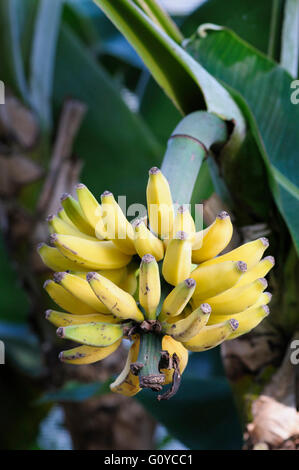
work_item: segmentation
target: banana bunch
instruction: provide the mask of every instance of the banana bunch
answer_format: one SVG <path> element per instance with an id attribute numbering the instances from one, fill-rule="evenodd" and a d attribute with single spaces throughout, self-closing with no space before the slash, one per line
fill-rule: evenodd
<path id="1" fill-rule="evenodd" d="M 221 254 L 231 240 L 233 229 L 229 214 L 222 211 L 211 225 L 197 233 L 191 214 L 185 206 L 174 207 L 168 182 L 160 170 L 155 167 L 150 170 L 146 192 L 147 202 L 147 217 L 129 222 L 111 192 L 105 190 L 99 203 L 83 183 L 76 186 L 77 200 L 65 193 L 61 199 L 61 208 L 58 213 L 47 218 L 50 234 L 50 245 L 43 243 L 38 246 L 38 251 L 44 263 L 55 272 L 53 278 L 46 281 L 43 287 L 61 310 L 47 310 L 46 317 L 57 329 L 57 336 L 80 344 L 59 354 L 60 360 L 70 364 L 90 364 L 103 359 L 114 352 L 120 346 L 123 338 L 132 340 L 124 369 L 111 385 L 111 390 L 131 397 L 141 390 L 145 382 L 141 380 L 144 357 L 151 356 L 155 360 L 160 382 L 164 385 L 172 382 L 183 373 L 188 361 L 188 351 L 204 351 L 248 332 L 257 326 L 269 313 L 270 292 L 266 292 L 267 284 L 265 277 L 274 265 L 274 257 L 263 255 L 269 244 L 267 239 L 261 238 L 245 244 L 225 254 Z M 152 336 L 159 345 L 159 351 L 144 353 L 145 338 Z M 161 351 L 167 356 L 169 363 L 161 361 Z"/>

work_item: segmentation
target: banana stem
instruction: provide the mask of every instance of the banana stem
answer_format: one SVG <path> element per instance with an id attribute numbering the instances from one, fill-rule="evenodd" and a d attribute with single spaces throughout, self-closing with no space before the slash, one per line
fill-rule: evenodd
<path id="1" fill-rule="evenodd" d="M 159 364 L 161 355 L 162 345 L 162 336 L 157 334 L 147 333 L 141 335 L 140 342 L 140 346 L 138 358 L 138 362 L 142 367 L 139 373 L 139 382 L 141 388 L 149 388 L 155 391 L 160 391 L 165 380 L 165 376 L 159 372 Z"/>
<path id="2" fill-rule="evenodd" d="M 225 144 L 229 137 L 227 127 L 224 121 L 214 114 L 204 111 L 197 111 L 183 118 L 173 132 L 169 139 L 167 149 L 163 161 L 161 169 L 169 182 L 174 203 L 182 204 L 186 204 L 190 203 L 193 191 L 201 165 L 205 157 L 207 157 L 211 148 L 221 147 Z"/>

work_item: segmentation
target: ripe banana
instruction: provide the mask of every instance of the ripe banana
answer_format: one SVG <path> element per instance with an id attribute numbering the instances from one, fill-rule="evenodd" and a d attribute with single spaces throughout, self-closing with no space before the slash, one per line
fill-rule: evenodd
<path id="1" fill-rule="evenodd" d="M 192 246 L 190 240 L 188 236 L 185 232 L 178 232 L 174 238 L 170 240 L 168 244 L 163 262 L 162 268 L 162 272 L 163 276 L 168 283 L 175 286 L 190 276 L 191 268 L 191 260 Z"/>
<path id="2" fill-rule="evenodd" d="M 196 336 L 203 327 L 205 327 L 209 319 L 211 312 L 211 307 L 207 304 L 201 304 L 200 306 L 185 318 L 170 324 L 167 322 L 162 323 L 162 331 L 168 335 L 172 336 L 176 340 L 182 342 L 189 341 L 192 337 Z"/>
<path id="3" fill-rule="evenodd" d="M 180 373 L 182 374 L 187 366 L 188 360 L 188 350 L 183 346 L 181 342 L 177 341 L 170 336 L 164 335 L 162 339 L 162 350 L 168 351 L 169 355 L 172 357 L 174 353 L 178 356 L 179 360 L 179 365 Z M 168 384 L 172 382 L 172 380 L 174 369 L 161 369 L 160 372 L 165 375 L 165 380 L 164 385 Z"/>
<path id="4" fill-rule="evenodd" d="M 120 288 L 104 277 L 96 273 L 90 272 L 87 276 L 87 280 L 96 295 L 114 315 L 122 319 L 130 319 L 138 321 L 143 321 L 144 319 L 143 315 L 138 308 L 134 299 L 131 295 Z"/>
<path id="5" fill-rule="evenodd" d="M 92 322 L 119 323 L 121 321 L 112 315 L 105 315 L 100 313 L 87 315 L 76 315 L 58 311 L 54 310 L 47 310 L 45 314 L 45 318 L 51 323 L 55 326 L 59 327 L 62 326 L 68 326 L 73 325 L 84 324 Z"/>
<path id="6" fill-rule="evenodd" d="M 122 252 L 127 255 L 132 255 L 136 253 L 134 242 L 135 235 L 134 234 L 134 230 L 131 224 L 126 218 L 117 202 L 116 202 L 112 193 L 106 190 L 101 196 L 102 206 L 102 218 L 105 225 L 107 229 L 108 238 L 113 241 L 116 247 Z"/>
<path id="7" fill-rule="evenodd" d="M 78 325 L 74 325 L 63 327 L 59 327 L 56 332 L 58 337 L 67 339 L 87 345 L 97 347 L 105 347 L 113 344 L 121 338 L 123 337 L 123 329 L 122 325 L 118 324 L 112 324 L 100 322 L 96 323 L 92 322 L 93 323 L 89 323 Z"/>
<path id="8" fill-rule="evenodd" d="M 243 275 L 239 280 L 236 285 L 238 286 L 242 286 L 250 283 L 259 278 L 261 278 L 265 277 L 267 273 L 271 270 L 275 263 L 275 259 L 272 256 L 268 256 L 263 259 L 257 264 Z"/>
<path id="9" fill-rule="evenodd" d="M 212 311 L 212 315 L 222 315 L 239 313 L 257 302 L 260 296 L 267 286 L 267 281 L 263 278 L 256 280 L 250 284 L 244 286 L 238 287 L 234 287 L 216 296 L 204 300 L 211 305 Z"/>
<path id="10" fill-rule="evenodd" d="M 122 339 L 121 337 L 120 339 L 111 345 L 104 347 L 80 346 L 64 351 L 59 354 L 59 359 L 65 363 L 78 365 L 89 364 L 102 360 L 117 350 L 121 343 Z"/>
<path id="11" fill-rule="evenodd" d="M 138 336 L 132 344 L 128 353 L 127 359 L 124 368 L 120 374 L 116 379 L 110 386 L 111 391 L 113 392 L 122 394 L 126 396 L 133 396 L 137 394 L 140 390 L 139 383 L 139 377 L 132 374 L 130 367 L 132 363 L 136 362 L 138 358 L 140 342 L 140 337 Z"/>
<path id="12" fill-rule="evenodd" d="M 60 207 L 57 213 L 57 215 L 60 219 L 64 221 L 70 225 L 75 229 L 78 230 L 78 228 L 73 223 L 69 217 L 67 215 L 65 211 L 62 207 Z"/>
<path id="13" fill-rule="evenodd" d="M 147 254 L 143 256 L 140 268 L 139 281 L 139 300 L 141 305 L 145 311 L 147 319 L 152 320 L 156 320 L 156 311 L 160 301 L 161 291 L 159 268 L 154 256 Z"/>
<path id="14" fill-rule="evenodd" d="M 198 334 L 186 342 L 183 342 L 183 345 L 189 350 L 195 352 L 205 351 L 209 349 L 213 348 L 220 344 L 225 340 L 233 333 L 238 329 L 238 321 L 232 319 L 225 322 L 203 327 Z"/>
<path id="15" fill-rule="evenodd" d="M 135 233 L 135 248 L 139 256 L 142 258 L 144 255 L 149 254 L 153 255 L 157 261 L 163 260 L 164 252 L 164 247 L 163 242 L 154 235 L 146 226 L 143 220 L 135 221 L 134 227 Z"/>
<path id="16" fill-rule="evenodd" d="M 76 190 L 80 207 L 83 213 L 89 224 L 93 228 L 96 238 L 101 240 L 105 239 L 107 235 L 105 227 L 102 218 L 102 208 L 101 206 L 93 195 L 84 184 L 81 183 L 76 186 Z"/>
<path id="17" fill-rule="evenodd" d="M 92 309 L 94 313 L 110 314 L 110 312 L 106 306 L 100 301 L 91 288 L 87 280 L 75 275 L 65 272 L 54 273 L 54 281 L 61 285 L 76 298 L 82 302 L 86 304 Z"/>
<path id="18" fill-rule="evenodd" d="M 95 232 L 93 228 L 85 217 L 78 202 L 73 198 L 70 194 L 64 193 L 61 198 L 61 204 L 65 211 L 68 217 L 77 228 L 84 233 L 91 236 L 95 236 Z"/>
<path id="19" fill-rule="evenodd" d="M 85 304 L 75 297 L 60 285 L 55 282 L 51 280 L 47 280 L 44 284 L 44 288 L 55 303 L 68 312 L 73 314 L 80 315 L 95 314 L 94 310 L 86 304 Z"/>
<path id="20" fill-rule="evenodd" d="M 163 239 L 165 238 L 169 238 L 169 235 L 172 231 L 174 218 L 173 203 L 170 188 L 167 180 L 162 173 L 157 167 L 154 167 L 149 170 L 149 178 L 146 191 L 147 200 L 147 204 L 150 226 L 154 233 Z"/>
<path id="21" fill-rule="evenodd" d="M 65 257 L 78 264 L 77 270 L 84 268 L 99 270 L 104 269 L 118 269 L 127 265 L 130 261 L 131 257 L 119 251 L 111 241 L 92 241 L 78 238 L 73 236 L 65 235 L 52 234 L 50 238 L 52 243 L 54 244 Z"/>
<path id="22" fill-rule="evenodd" d="M 79 268 L 84 270 L 84 267 L 80 268 L 79 265 L 71 261 L 60 253 L 60 252 L 57 248 L 49 246 L 44 243 L 40 243 L 37 248 L 37 250 L 41 258 L 45 265 L 54 271 L 63 271 L 70 270 L 74 271 Z"/>
<path id="23" fill-rule="evenodd" d="M 211 225 L 204 230 L 196 233 L 193 240 L 192 255 L 192 262 L 198 264 L 215 257 L 227 246 L 231 239 L 233 231 L 233 228 L 229 214 L 223 210 Z M 239 257 L 238 259 L 244 259 Z"/>
<path id="24" fill-rule="evenodd" d="M 98 273 L 106 277 L 116 284 L 123 290 L 133 296 L 135 295 L 137 290 L 138 284 L 137 276 L 139 270 L 134 261 L 127 266 L 127 273 L 123 279 L 119 284 L 115 282 L 107 276 L 105 276 L 105 272 L 103 271 Z"/>
<path id="25" fill-rule="evenodd" d="M 49 215 L 46 220 L 48 222 L 49 228 L 50 233 L 55 233 L 75 236 L 90 240 L 95 240 L 95 238 L 85 234 L 85 233 L 81 232 L 76 228 L 63 220 L 59 217 L 54 215 Z"/>
<path id="26" fill-rule="evenodd" d="M 246 243 L 235 249 L 225 254 L 209 260 L 204 262 L 203 265 L 206 266 L 220 263 L 227 260 L 236 261 L 241 260 L 247 264 L 247 269 L 249 270 L 253 267 L 259 262 L 263 255 L 264 251 L 268 248 L 269 244 L 268 239 L 263 237 L 256 240 Z"/>
<path id="27" fill-rule="evenodd" d="M 183 310 L 191 298 L 194 292 L 196 286 L 196 282 L 194 279 L 188 278 L 176 286 L 168 295 L 165 299 L 162 306 L 161 312 L 158 319 L 162 322 L 169 319 L 171 317 L 175 317 L 179 315 Z"/>
<path id="28" fill-rule="evenodd" d="M 267 305 L 262 305 L 258 302 L 252 306 L 239 313 L 235 314 L 231 314 L 211 316 L 208 322 L 208 325 L 212 325 L 217 323 L 221 323 L 230 320 L 232 317 L 239 322 L 239 327 L 236 333 L 233 337 L 236 337 L 247 332 L 253 328 L 263 319 L 265 315 L 269 313 L 269 309 Z M 251 323 L 254 326 L 250 327 Z M 255 320 L 257 322 L 255 325 Z M 231 339 L 231 337 L 228 338 Z"/>
<path id="29" fill-rule="evenodd" d="M 177 213 L 174 220 L 172 233 L 170 234 L 170 238 L 164 239 L 164 244 L 166 248 L 169 243 L 170 239 L 174 238 L 177 232 L 183 232 L 187 233 L 191 244 L 195 235 L 195 224 L 193 219 L 187 206 L 186 205 L 182 205 L 177 208 Z"/>
<path id="30" fill-rule="evenodd" d="M 232 287 L 243 277 L 247 268 L 246 263 L 239 261 L 236 262 L 232 261 L 225 261 L 216 265 L 206 266 L 199 265 L 190 275 L 196 282 L 196 288 L 193 297 L 193 301 L 198 305 L 199 301 L 203 299 L 215 296 Z"/>

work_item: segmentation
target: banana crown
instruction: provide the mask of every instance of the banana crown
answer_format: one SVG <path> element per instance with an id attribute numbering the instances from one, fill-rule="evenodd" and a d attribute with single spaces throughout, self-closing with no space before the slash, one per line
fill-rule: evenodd
<path id="1" fill-rule="evenodd" d="M 40 243 L 37 249 L 44 264 L 55 272 L 53 279 L 46 281 L 44 287 L 48 294 L 58 306 L 59 310 L 47 310 L 46 319 L 58 328 L 57 335 L 77 343 L 75 347 L 60 353 L 59 360 L 72 364 L 90 364 L 103 359 L 116 351 L 126 337 L 132 341 L 125 367 L 111 386 L 113 392 L 133 396 L 145 387 L 160 391 L 162 386 L 178 380 L 188 363 L 188 351 L 204 351 L 250 331 L 269 315 L 270 292 L 265 292 L 267 285 L 265 277 L 275 264 L 273 256 L 262 257 L 270 242 L 264 237 L 251 241 L 221 255 L 232 239 L 233 227 L 229 214 L 223 210 L 207 228 L 197 231 L 189 205 L 174 206 L 168 181 L 158 167 L 149 170 L 146 192 L 148 214 L 129 222 L 121 206 L 110 191 L 104 191 L 99 202 L 84 184 L 76 185 L 77 200 L 67 193 L 61 197 L 61 209 L 47 218 L 50 235 L 50 244 Z"/>

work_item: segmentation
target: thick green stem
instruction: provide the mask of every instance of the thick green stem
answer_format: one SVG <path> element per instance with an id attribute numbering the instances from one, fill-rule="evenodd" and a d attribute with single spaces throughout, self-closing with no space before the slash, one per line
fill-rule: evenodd
<path id="1" fill-rule="evenodd" d="M 143 365 L 140 371 L 139 375 L 139 379 L 141 388 L 150 388 L 155 391 L 160 391 L 165 379 L 164 375 L 160 373 L 159 368 L 159 364 L 161 355 L 162 345 L 162 336 L 157 334 L 150 333 L 146 333 L 141 335 L 140 342 L 140 346 L 138 359 L 138 363 Z"/>
<path id="2" fill-rule="evenodd" d="M 224 121 L 214 114 L 203 111 L 197 111 L 186 116 L 177 126 L 168 141 L 167 149 L 163 159 L 162 170 L 163 174 L 167 177 L 170 185 L 174 203 L 187 204 L 190 202 L 195 183 L 203 160 L 208 154 L 212 147 L 224 145 L 228 138 L 228 133 L 226 125 Z"/>

